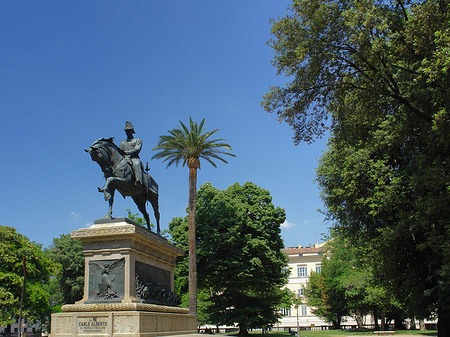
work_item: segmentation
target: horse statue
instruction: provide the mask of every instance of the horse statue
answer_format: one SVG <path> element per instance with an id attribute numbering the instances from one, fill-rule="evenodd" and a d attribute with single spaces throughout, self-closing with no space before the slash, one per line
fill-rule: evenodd
<path id="1" fill-rule="evenodd" d="M 123 197 L 131 196 L 146 221 L 148 229 L 150 230 L 150 222 L 149 215 L 146 210 L 146 202 L 149 201 L 153 208 L 157 226 L 157 233 L 160 234 L 160 217 L 158 199 L 158 186 L 154 179 L 147 173 L 144 173 L 144 180 L 141 185 L 136 185 L 133 169 L 130 163 L 124 158 L 122 150 L 113 143 L 114 137 L 109 138 L 102 138 L 96 141 L 85 151 L 89 153 L 93 161 L 97 162 L 104 174 L 106 180 L 105 184 L 102 188 L 98 188 L 99 191 L 104 193 L 105 200 L 109 202 L 109 207 L 108 212 L 105 217 L 111 220 L 115 190 L 119 191 Z"/>

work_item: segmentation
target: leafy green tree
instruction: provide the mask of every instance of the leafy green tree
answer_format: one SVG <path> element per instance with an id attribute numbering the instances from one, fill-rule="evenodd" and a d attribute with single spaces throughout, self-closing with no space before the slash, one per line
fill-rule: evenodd
<path id="1" fill-rule="evenodd" d="M 405 211 L 409 209 L 408 205 L 412 200 L 398 198 L 399 190 L 403 189 L 401 179 L 391 173 L 383 163 L 370 155 L 370 151 L 348 147 L 338 150 L 334 144 L 323 158 L 318 171 L 319 179 L 327 183 L 324 197 L 329 210 L 339 221 L 335 228 L 349 238 L 351 243 L 361 248 L 356 253 L 366 264 L 367 271 L 371 271 L 371 283 L 380 288 L 386 297 L 377 295 L 377 299 L 391 302 L 390 297 L 405 299 L 407 313 L 421 317 L 427 316 L 435 310 L 434 300 L 427 288 L 431 286 L 428 278 L 431 270 L 429 265 L 439 261 L 439 255 L 434 257 L 430 246 L 420 244 L 412 239 L 407 233 L 414 233 L 420 237 L 433 234 L 424 225 L 420 230 L 417 226 L 407 229 L 405 221 L 406 217 Z M 333 164 L 328 160 L 333 156 Z"/>
<path id="2" fill-rule="evenodd" d="M 169 226 L 169 232 L 171 236 L 171 240 L 173 244 L 185 251 L 185 255 L 177 258 L 176 264 L 174 272 L 175 277 L 175 292 L 183 299 L 183 295 L 189 292 L 189 259 L 187 255 L 189 248 L 189 241 L 188 228 L 189 226 L 187 217 L 184 218 L 180 217 L 175 217 L 170 221 Z M 198 246 L 196 249 L 198 250 Z"/>
<path id="3" fill-rule="evenodd" d="M 134 222 L 145 227 L 147 226 L 147 222 L 146 222 L 145 218 L 139 216 L 139 213 L 135 213 L 133 214 L 130 209 L 127 209 L 127 217 Z M 166 238 L 168 238 L 168 232 L 167 230 L 163 230 L 158 234 Z M 155 227 L 156 226 L 152 223 L 150 223 L 150 228 L 152 231 Z"/>
<path id="4" fill-rule="evenodd" d="M 397 326 L 401 328 L 401 323 L 405 317 L 404 308 L 388 288 L 375 277 L 372 268 L 372 264 L 366 261 L 373 259 L 370 250 L 354 247 L 344 238 L 337 236 L 327 243 L 328 254 L 323 257 L 321 273 L 312 273 L 306 288 L 307 304 L 312 307 L 315 314 L 332 322 L 335 328 L 339 328 L 341 317 L 346 316 L 353 316 L 357 323 L 359 328 L 363 327 L 364 316 L 371 314 L 375 316 L 376 326 L 378 329 L 378 318 L 381 318 L 383 330 L 386 321 L 395 318 Z"/>
<path id="5" fill-rule="evenodd" d="M 263 107 L 270 112 L 276 112 L 281 120 L 287 121 L 295 130 L 295 141 L 311 141 L 325 132 L 328 117 L 335 119 L 335 110 L 344 108 L 335 104 L 345 104 L 346 95 L 357 95 L 361 97 L 374 97 L 378 105 L 389 104 L 391 108 L 399 109 L 429 126 L 432 121 L 447 123 L 448 104 L 448 53 L 450 49 L 448 33 L 449 25 L 448 1 L 396 1 L 368 0 L 356 2 L 349 0 L 321 0 L 317 1 L 293 0 L 289 15 L 273 22 L 272 33 L 274 37 L 269 43 L 275 52 L 273 63 L 279 73 L 289 76 L 292 80 L 283 87 L 274 87 L 264 96 Z"/>
<path id="6" fill-rule="evenodd" d="M 332 322 L 333 328 L 340 328 L 341 317 L 351 315 L 345 297 L 345 290 L 340 282 L 340 277 L 351 267 L 347 264 L 339 263 L 335 263 L 336 260 L 331 260 L 324 256 L 322 263 L 321 273 L 312 272 L 307 283 L 305 294 L 308 306 L 312 307 L 312 312 L 316 315 L 323 318 L 328 321 Z"/>
<path id="7" fill-rule="evenodd" d="M 152 157 L 158 159 L 163 159 L 163 162 L 168 161 L 168 167 L 174 163 L 178 165 L 181 161 L 183 166 L 187 165 L 189 169 L 189 254 L 189 299 L 190 303 L 189 308 L 192 314 L 197 315 L 197 269 L 196 246 L 196 207 L 197 171 L 200 166 L 200 159 L 204 159 L 216 167 L 214 160 L 216 159 L 226 163 L 228 162 L 220 156 L 225 155 L 236 156 L 230 152 L 232 147 L 225 143 L 223 139 L 209 139 L 219 130 L 207 131 L 204 128 L 205 118 L 199 124 L 190 118 L 189 128 L 179 121 L 181 127 L 169 131 L 169 135 L 160 136 L 159 144 L 152 150 L 160 151 Z"/>
<path id="8" fill-rule="evenodd" d="M 337 236 L 329 243 L 329 250 L 331 255 L 329 259 L 331 263 L 339 265 L 346 265 L 346 267 L 338 278 L 340 286 L 344 291 L 346 304 L 350 314 L 354 317 L 357 322 L 359 327 L 362 328 L 364 316 L 371 314 L 375 317 L 375 326 L 378 330 L 378 318 L 381 318 L 382 326 L 384 331 L 386 321 L 395 318 L 397 328 L 402 328 L 401 324 L 405 315 L 404 308 L 396 297 L 392 292 L 390 287 L 386 287 L 385 282 L 381 282 L 374 273 L 372 261 L 377 257 L 370 248 L 351 246 L 351 242 L 343 237 Z"/>
<path id="9" fill-rule="evenodd" d="M 141 226 L 146 226 L 146 221 L 143 217 L 139 217 L 139 214 L 137 213 L 133 214 L 130 209 L 127 209 L 127 215 L 128 219 L 132 220 L 133 221 L 138 224 L 143 225 Z M 150 229 L 152 229 L 153 230 L 155 226 L 154 225 L 153 223 L 150 223 Z"/>
<path id="10" fill-rule="evenodd" d="M 222 324 L 240 324 L 240 334 L 245 335 L 250 327 L 264 327 L 275 322 L 278 318 L 277 309 L 291 304 L 291 298 L 286 296 L 286 290 L 280 289 L 286 284 L 288 276 L 285 270 L 287 258 L 281 251 L 283 244 L 280 235 L 280 225 L 284 222 L 285 216 L 284 210 L 273 206 L 269 192 L 250 183 L 242 185 L 235 184 L 223 191 L 217 189 L 208 183 L 201 186 L 197 196 L 197 250 L 199 262 L 199 287 L 203 300 L 198 315 L 205 317 L 205 323 Z M 188 250 L 188 239 L 186 233 L 189 218 L 174 218 L 169 225 L 172 241 L 184 250 Z M 186 258 L 182 259 L 176 266 L 176 287 L 182 294 L 187 292 L 187 280 L 188 268 Z"/>
<path id="11" fill-rule="evenodd" d="M 58 238 L 54 238 L 51 246 L 46 251 L 49 258 L 53 261 L 58 264 L 59 268 L 55 277 L 52 281 L 52 286 L 53 290 L 52 295 L 52 299 L 55 305 L 71 304 L 82 299 L 84 290 L 84 283 L 85 261 L 83 251 L 83 246 L 81 242 L 71 238 L 69 234 L 63 234 Z"/>
<path id="12" fill-rule="evenodd" d="M 302 304 L 302 300 L 300 296 L 287 288 L 283 288 L 282 291 L 280 304 L 278 309 L 289 309 L 293 306 L 297 308 L 298 310 L 298 306 Z"/>
<path id="13" fill-rule="evenodd" d="M 46 286 L 49 281 L 50 275 L 54 267 L 50 260 L 45 257 L 41 249 L 41 246 L 31 242 L 24 236 L 18 233 L 15 228 L 6 226 L 0 226 L 0 325 L 3 326 L 11 324 L 19 317 L 21 293 L 24 280 L 23 262 L 25 261 L 26 278 L 23 307 L 23 317 L 29 321 L 37 319 L 45 322 L 50 314 L 50 295 Z"/>
<path id="14" fill-rule="evenodd" d="M 199 326 L 210 324 L 212 323 L 210 311 L 209 309 L 211 305 L 211 294 L 209 289 L 203 288 L 198 288 L 197 296 L 198 306 L 197 320 Z M 189 306 L 189 292 L 184 292 L 181 297 L 181 302 L 180 306 L 188 308 Z M 187 273 L 186 276 L 187 278 Z"/>
<path id="15" fill-rule="evenodd" d="M 449 0 L 401 1 L 366 0 L 356 2 L 348 0 L 293 0 L 289 15 L 274 22 L 272 30 L 274 37 L 269 43 L 275 51 L 274 63 L 280 74 L 288 75 L 292 80 L 284 87 L 273 87 L 264 98 L 264 107 L 292 126 L 295 132 L 294 140 L 310 142 L 323 135 L 329 127 L 331 134 L 328 150 L 322 158 L 317 174 L 328 216 L 335 224 L 335 230 L 356 246 L 369 248 L 374 258 L 371 267 L 374 277 L 397 298 L 404 299 L 409 314 L 421 318 L 437 312 L 439 335 L 450 336 L 450 247 L 445 243 L 450 241 L 449 211 L 450 195 L 449 183 L 450 179 L 450 78 L 449 74 L 450 32 Z"/>
<path id="16" fill-rule="evenodd" d="M 285 213 L 283 209 L 274 206 L 269 192 L 247 181 L 244 185 L 235 184 L 222 191 L 215 188 L 209 183 L 203 185 L 198 194 L 198 210 L 197 214 L 198 226 L 199 263 L 200 286 L 211 289 L 211 305 L 208 309 L 211 314 L 211 320 L 217 324 L 238 324 L 240 329 L 239 335 L 246 335 L 248 328 L 264 327 L 276 322 L 280 316 L 275 312 L 282 305 L 283 293 L 282 287 L 287 283 L 288 276 L 286 272 L 287 258 L 281 251 L 283 244 L 280 234 L 280 225 L 285 221 Z"/>

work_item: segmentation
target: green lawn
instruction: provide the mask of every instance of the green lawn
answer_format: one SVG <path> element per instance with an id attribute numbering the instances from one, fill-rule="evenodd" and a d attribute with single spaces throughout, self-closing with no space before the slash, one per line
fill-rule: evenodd
<path id="1" fill-rule="evenodd" d="M 360 332 L 352 332 L 340 330 L 320 330 L 318 331 L 301 331 L 300 334 L 301 337 L 343 337 L 372 336 L 377 336 L 371 330 Z M 437 332 L 435 331 L 406 330 L 397 330 L 393 336 L 400 335 L 413 335 L 419 337 L 426 337 L 437 336 Z M 250 332 L 250 337 L 286 337 L 291 335 L 286 332 L 272 332 L 268 334 L 270 335 Z M 236 336 L 236 333 L 231 333 L 227 336 Z"/>

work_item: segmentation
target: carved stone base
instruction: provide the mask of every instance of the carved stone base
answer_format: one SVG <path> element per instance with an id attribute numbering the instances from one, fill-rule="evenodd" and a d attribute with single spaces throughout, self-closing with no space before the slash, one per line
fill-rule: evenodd
<path id="1" fill-rule="evenodd" d="M 52 321 L 50 337 L 97 337 L 102 336 L 107 337 L 140 337 L 163 336 L 183 334 L 197 334 L 196 319 L 194 315 L 178 313 L 136 311 L 112 311 L 88 312 L 69 312 L 52 314 Z"/>
<path id="2" fill-rule="evenodd" d="M 63 305 L 60 309 L 64 312 L 81 312 L 104 311 L 143 311 L 158 312 L 172 313 L 189 314 L 189 309 L 185 308 L 142 303 L 99 303 L 97 304 L 71 304 Z"/>
<path id="3" fill-rule="evenodd" d="M 83 243 L 85 259 L 85 286 L 83 299 L 76 303 L 64 305 L 62 313 L 52 314 L 50 337 L 146 337 L 185 334 L 193 334 L 197 332 L 196 317 L 190 314 L 188 309 L 177 307 L 174 295 L 174 270 L 176 258 L 184 254 L 183 250 L 171 244 L 168 240 L 125 218 L 96 220 L 94 225 L 71 232 L 71 237 L 79 240 Z"/>

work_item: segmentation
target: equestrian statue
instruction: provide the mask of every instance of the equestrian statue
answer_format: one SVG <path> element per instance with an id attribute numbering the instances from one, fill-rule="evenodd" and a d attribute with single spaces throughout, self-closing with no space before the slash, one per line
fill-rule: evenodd
<path id="1" fill-rule="evenodd" d="M 146 210 L 146 202 L 149 201 L 153 208 L 157 226 L 157 233 L 160 233 L 160 218 L 158 200 L 158 186 L 154 179 L 146 172 L 140 159 L 139 154 L 142 148 L 142 140 L 134 137 L 134 128 L 131 122 L 127 121 L 124 128 L 127 138 L 121 142 L 119 148 L 113 143 L 114 138 L 102 138 L 94 142 L 86 151 L 91 155 L 92 160 L 98 163 L 105 176 L 106 181 L 104 186 L 97 189 L 104 194 L 105 200 L 109 202 L 109 208 L 106 217 L 111 220 L 115 189 L 119 191 L 123 197 L 131 196 L 146 221 L 148 229 L 150 230 L 150 221 L 149 216 Z"/>

